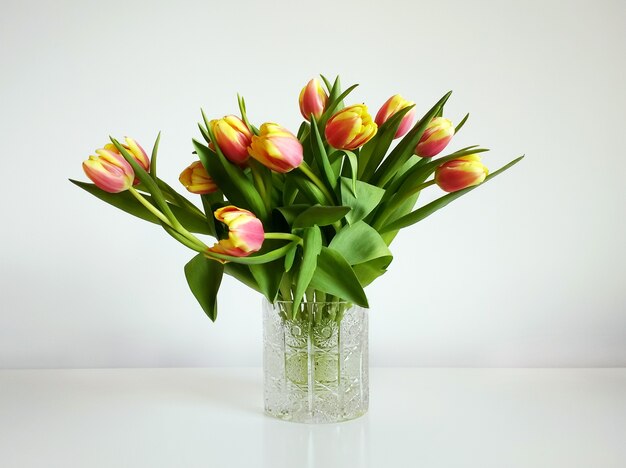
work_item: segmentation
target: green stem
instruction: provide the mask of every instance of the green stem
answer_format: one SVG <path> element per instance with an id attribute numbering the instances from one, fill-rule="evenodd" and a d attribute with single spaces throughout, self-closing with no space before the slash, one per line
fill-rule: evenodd
<path id="1" fill-rule="evenodd" d="M 334 198 L 328 190 L 323 182 L 317 177 L 308 164 L 303 160 L 301 164 L 298 168 L 317 186 L 327 199 L 329 203 L 334 203 Z"/>
<path id="2" fill-rule="evenodd" d="M 171 228 L 194 245 L 203 251 L 208 248 L 203 242 L 185 229 L 182 226 L 179 222 L 172 223 L 166 216 L 153 205 L 134 188 L 130 186 L 129 190 L 132 195 L 147 209 L 166 225 Z"/>
<path id="3" fill-rule="evenodd" d="M 391 204 L 383 210 L 381 214 L 373 225 L 376 230 L 380 229 L 391 215 L 398 207 L 402 202 L 411 196 L 426 188 L 435 184 L 435 180 L 433 179 L 417 186 L 409 191 L 405 193 L 399 194 L 400 195 L 397 200 L 393 199 Z"/>
<path id="4" fill-rule="evenodd" d="M 265 233 L 264 238 L 267 239 L 285 240 L 294 241 L 301 245 L 302 242 L 302 238 L 293 234 L 287 233 L 277 232 L 273 233 L 271 232 L 269 233 Z"/>
<path id="5" fill-rule="evenodd" d="M 165 215 L 160 211 L 146 199 L 134 188 L 130 186 L 129 191 L 146 209 L 147 209 L 160 220 L 168 226 L 172 227 L 172 225 Z"/>
<path id="6" fill-rule="evenodd" d="M 206 250 L 195 243 L 189 240 L 181 234 L 176 231 L 176 230 L 165 224 L 162 224 L 162 227 L 175 239 L 190 249 L 200 253 L 202 253 Z"/>
<path id="7" fill-rule="evenodd" d="M 267 193 L 265 185 L 260 174 L 257 166 L 251 161 L 250 167 L 255 184 L 258 192 L 265 201 Z"/>

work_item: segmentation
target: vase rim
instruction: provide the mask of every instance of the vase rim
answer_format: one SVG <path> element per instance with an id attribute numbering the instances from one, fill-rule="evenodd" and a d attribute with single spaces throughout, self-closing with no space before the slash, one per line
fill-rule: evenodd
<path id="1" fill-rule="evenodd" d="M 303 299 L 301 302 L 303 304 L 331 304 L 350 305 L 354 305 L 353 303 L 346 301 L 308 301 Z M 263 298 L 264 301 L 271 304 L 271 305 L 280 304 L 293 304 L 294 301 L 292 301 L 278 300 L 270 303 L 267 299 L 268 298 Z"/>

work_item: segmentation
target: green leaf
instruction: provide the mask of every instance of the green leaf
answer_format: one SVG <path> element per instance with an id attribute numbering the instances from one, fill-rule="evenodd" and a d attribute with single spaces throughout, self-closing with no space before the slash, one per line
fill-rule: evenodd
<path id="1" fill-rule="evenodd" d="M 452 92 L 450 91 L 443 96 L 415 125 L 392 151 L 383 162 L 371 178 L 370 182 L 380 187 L 384 187 L 393 177 L 401 166 L 412 156 L 415 148 L 425 130 L 430 122 L 444 105 L 450 96 Z"/>
<path id="2" fill-rule="evenodd" d="M 312 226 L 304 229 L 303 240 L 303 255 L 301 263 L 297 273 L 294 292 L 292 313 L 292 317 L 295 317 L 299 308 L 303 296 L 312 278 L 316 268 L 318 256 L 322 247 L 322 235 L 319 226 Z"/>
<path id="3" fill-rule="evenodd" d="M 286 206 L 293 204 L 297 196 L 299 190 L 296 181 L 291 174 L 286 174 L 284 179 L 284 183 L 281 203 Z"/>
<path id="4" fill-rule="evenodd" d="M 362 287 L 364 288 L 370 284 L 376 279 L 385 273 L 386 273 L 388 267 L 392 260 L 392 257 L 388 256 L 386 257 L 381 257 L 370 260 L 370 261 L 353 266 L 353 269 Z"/>
<path id="5" fill-rule="evenodd" d="M 370 261 L 376 258 L 392 256 L 386 244 L 377 231 L 362 220 L 354 224 L 346 226 L 337 233 L 328 247 L 334 249 L 343 255 L 350 265 L 354 265 Z"/>
<path id="6" fill-rule="evenodd" d="M 467 121 L 470 115 L 468 112 L 455 128 L 455 130 L 454 134 L 457 134 L 461 129 Z"/>
<path id="7" fill-rule="evenodd" d="M 351 211 L 345 216 L 348 223 L 353 224 L 363 219 L 377 207 L 385 193 L 385 189 L 357 180 L 355 185 L 356 193 L 356 198 L 352 191 L 352 183 L 351 179 L 342 177 L 340 190 L 341 194 L 341 201 L 342 205 L 351 207 Z"/>
<path id="8" fill-rule="evenodd" d="M 207 144 L 209 144 L 211 143 L 209 135 L 206 129 L 199 123 L 198 122 L 198 127 L 201 133 Z"/>
<path id="9" fill-rule="evenodd" d="M 460 190 L 456 192 L 449 193 L 418 209 L 384 226 L 380 232 L 385 233 L 404 228 L 420 221 L 447 205 L 451 202 L 476 188 L 481 186 L 486 182 L 508 169 L 520 161 L 525 156 L 520 156 L 498 170 L 488 175 L 483 183 Z"/>
<path id="10" fill-rule="evenodd" d="M 150 162 L 150 174 L 156 181 L 157 175 L 157 158 L 158 150 L 161 134 L 160 130 L 155 141 L 152 152 Z"/>
<path id="11" fill-rule="evenodd" d="M 332 92 L 328 101 L 326 109 L 320 119 L 321 126 L 325 126 L 326 121 L 332 116 L 336 109 L 338 112 L 341 108 L 343 100 L 359 85 L 357 84 L 351 86 L 342 93 L 335 98 L 332 97 Z M 337 77 L 336 84 L 339 78 L 339 77 Z M 333 92 L 335 87 L 333 85 Z"/>
<path id="12" fill-rule="evenodd" d="M 358 160 L 357 156 L 354 152 L 346 150 L 342 150 L 342 151 L 348 159 L 350 165 L 351 173 L 351 179 L 352 183 L 350 187 L 352 193 L 355 197 L 357 196 L 356 191 L 356 184 L 358 173 Z"/>
<path id="13" fill-rule="evenodd" d="M 314 204 L 326 204 L 327 200 L 325 195 L 318 187 L 305 176 L 292 170 L 287 180 L 293 182 L 304 197 L 310 202 Z"/>
<path id="14" fill-rule="evenodd" d="M 339 252 L 323 246 L 317 260 L 317 267 L 310 283 L 312 288 L 334 295 L 363 307 L 369 307 L 366 295 L 353 269 L 344 257 Z"/>
<path id="15" fill-rule="evenodd" d="M 207 171 L 216 182 L 221 190 L 229 201 L 235 205 L 243 208 L 250 209 L 249 205 L 246 198 L 229 176 L 223 165 L 215 153 L 206 146 L 195 140 L 193 140 L 194 147 L 200 160 Z"/>
<path id="16" fill-rule="evenodd" d="M 217 315 L 217 296 L 223 275 L 224 269 L 224 265 L 219 262 L 206 258 L 203 254 L 199 254 L 194 257 L 186 264 L 184 269 L 186 278 L 189 286 L 193 294 L 209 318 L 215 322 Z"/>
<path id="17" fill-rule="evenodd" d="M 237 95 L 238 105 L 239 107 L 243 122 L 244 122 L 250 131 L 257 135 L 259 134 L 259 131 L 250 123 L 247 115 L 247 111 L 244 98 L 238 94 Z"/>
<path id="18" fill-rule="evenodd" d="M 220 191 L 209 194 L 202 194 L 201 199 L 207 221 L 211 229 L 215 233 L 214 237 L 219 240 L 225 236 L 227 230 L 224 225 L 216 220 L 214 213 L 218 208 L 225 206 L 222 192 Z"/>
<path id="19" fill-rule="evenodd" d="M 400 110 L 389 119 L 379 128 L 377 133 L 362 149 L 359 159 L 360 166 L 359 171 L 359 178 L 366 181 L 371 178 L 383 159 L 395 137 L 397 130 L 406 114 L 416 106 L 413 105 Z"/>
<path id="20" fill-rule="evenodd" d="M 293 265 L 297 251 L 297 245 L 294 243 L 293 247 L 289 250 L 285 256 L 284 261 L 284 271 L 288 273 L 291 269 Z"/>
<path id="21" fill-rule="evenodd" d="M 141 204 L 130 192 L 110 193 L 104 191 L 93 184 L 83 182 L 70 179 L 72 183 L 105 202 L 125 212 L 152 223 L 160 225 L 160 221 Z M 196 233 L 213 235 L 209 225 L 204 217 L 195 215 L 184 209 L 174 205 L 168 204 L 169 207 L 181 224 L 186 229 L 191 232 Z M 144 194 L 143 196 L 154 205 L 155 203 L 150 195 Z"/>
<path id="22" fill-rule="evenodd" d="M 293 204 L 293 205 L 277 207 L 275 210 L 281 213 L 287 223 L 291 226 L 299 215 L 311 207 L 311 205 L 307 204 Z"/>
<path id="23" fill-rule="evenodd" d="M 414 208 L 421 193 L 422 192 L 418 192 L 402 202 L 394 211 L 388 218 L 387 223 L 390 223 L 402 217 L 411 212 Z M 389 247 L 399 232 L 399 230 L 395 230 L 387 232 L 379 233 Z"/>
<path id="24" fill-rule="evenodd" d="M 283 275 L 283 259 L 278 259 L 274 261 L 262 264 L 252 265 L 249 266 L 250 271 L 254 278 L 262 293 L 271 304 L 275 301 Z"/>
<path id="25" fill-rule="evenodd" d="M 332 168 L 323 142 L 320 133 L 315 117 L 311 116 L 311 148 L 316 162 L 319 168 L 320 167 L 328 185 L 333 190 L 335 190 L 337 183 L 337 178 Z"/>
<path id="26" fill-rule="evenodd" d="M 298 140 L 302 141 L 309 136 L 310 132 L 310 125 L 309 123 L 305 121 L 306 122 L 302 122 L 299 128 L 297 135 Z"/>
<path id="27" fill-rule="evenodd" d="M 325 85 L 328 92 L 329 94 L 331 91 L 333 86 L 332 85 L 328 79 L 323 75 L 320 74 L 320 76 Z"/>
<path id="28" fill-rule="evenodd" d="M 324 226 L 332 224 L 342 219 L 349 212 L 351 208 L 347 206 L 327 206 L 316 204 L 304 211 L 296 217 L 291 228 L 301 228 L 313 226 L 313 225 Z"/>
<path id="29" fill-rule="evenodd" d="M 155 179 L 160 190 L 163 192 L 167 199 L 168 203 L 172 203 L 191 212 L 200 217 L 204 217 L 204 214 L 191 202 L 186 198 L 173 189 L 171 186 L 161 179 L 157 178 Z"/>

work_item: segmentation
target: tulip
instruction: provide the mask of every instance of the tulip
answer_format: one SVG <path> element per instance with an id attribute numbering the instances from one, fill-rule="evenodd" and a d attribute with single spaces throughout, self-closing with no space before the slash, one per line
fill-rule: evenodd
<path id="1" fill-rule="evenodd" d="M 423 158 L 427 158 L 432 157 L 440 153 L 447 145 L 454 134 L 455 129 L 451 121 L 442 117 L 436 117 L 428 125 L 416 147 L 415 154 Z"/>
<path id="2" fill-rule="evenodd" d="M 447 192 L 454 192 L 472 186 L 478 185 L 484 181 L 489 172 L 487 168 L 481 162 L 481 158 L 477 155 L 467 155 L 445 163 L 438 167 L 435 172 L 435 182 L 441 189 Z"/>
<path id="3" fill-rule="evenodd" d="M 224 239 L 213 245 L 209 250 L 211 252 L 239 257 L 244 257 L 261 249 L 264 239 L 264 230 L 261 222 L 252 212 L 230 205 L 217 209 L 214 213 L 216 219 L 228 226 L 229 231 L 228 238 Z"/>
<path id="4" fill-rule="evenodd" d="M 375 122 L 379 127 L 399 111 L 407 107 L 413 106 L 414 103 L 403 99 L 398 93 L 388 99 L 379 110 L 375 118 Z M 413 108 L 405 114 L 400 123 L 394 138 L 399 138 L 405 135 L 413 125 L 416 117 L 416 109 Z"/>
<path id="5" fill-rule="evenodd" d="M 299 140 L 289 131 L 275 123 L 264 123 L 260 129 L 260 134 L 253 136 L 250 146 L 248 148 L 249 155 L 262 164 L 272 170 L 281 173 L 285 173 L 290 171 L 299 166 L 303 160 L 303 147 Z"/>
<path id="6" fill-rule="evenodd" d="M 306 120 L 309 120 L 312 113 L 316 119 L 319 119 L 323 113 L 328 99 L 328 96 L 317 79 L 311 79 L 308 83 L 301 91 L 299 97 L 299 105 L 301 113 Z"/>
<path id="7" fill-rule="evenodd" d="M 132 187 L 135 175 L 133 170 L 129 163 L 118 153 L 104 149 L 100 149 L 96 151 L 99 156 L 89 156 L 88 160 L 84 161 L 82 165 L 84 171 L 88 178 L 93 181 L 96 186 L 105 191 L 111 193 L 118 193 L 127 190 Z"/>
<path id="8" fill-rule="evenodd" d="M 233 115 L 229 115 L 217 120 L 212 120 L 209 124 L 217 144 L 224 155 L 228 160 L 242 167 L 249 157 L 247 149 L 251 142 L 252 134 L 250 130 L 244 122 L 239 118 Z"/>
<path id="9" fill-rule="evenodd" d="M 377 125 L 372 119 L 365 105 L 361 104 L 357 104 L 345 108 L 336 113 L 328 120 L 325 130 L 325 135 L 327 140 L 330 145 L 337 149 L 353 150 L 363 145 L 373 137 L 377 131 Z"/>
<path id="10" fill-rule="evenodd" d="M 195 161 L 180 174 L 179 179 L 181 183 L 189 192 L 197 194 L 208 194 L 216 192 L 218 188 L 214 181 L 209 175 L 200 161 Z"/>
<path id="11" fill-rule="evenodd" d="M 125 136 L 125 144 L 122 145 L 133 157 L 137 162 L 144 170 L 149 171 L 150 167 L 150 160 L 147 154 L 143 148 L 133 139 Z M 111 143 L 109 143 L 104 146 L 105 150 L 114 152 L 118 154 L 122 154 L 118 150 L 116 146 Z"/>

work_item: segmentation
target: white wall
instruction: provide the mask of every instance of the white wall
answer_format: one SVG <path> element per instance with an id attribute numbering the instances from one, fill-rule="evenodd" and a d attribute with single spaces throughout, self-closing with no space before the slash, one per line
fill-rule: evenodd
<path id="1" fill-rule="evenodd" d="M 452 147 L 478 143 L 494 149 L 484 160 L 493 170 L 523 152 L 528 156 L 521 165 L 402 234 L 392 248 L 397 255 L 390 272 L 368 290 L 371 300 L 371 360 L 374 365 L 499 366 L 626 366 L 626 237 L 625 79 L 626 9 L 622 1 L 411 2 L 378 1 L 172 2 L 124 1 L 1 2 L 0 9 L 0 367 L 59 367 L 261 365 L 260 297 L 229 278 L 222 287 L 218 323 L 210 323 L 188 291 L 181 268 L 192 254 L 156 228 L 113 210 L 72 186 L 66 178 L 84 178 L 79 164 L 110 135 L 131 135 L 149 147 L 158 130 L 163 130 L 159 171 L 172 182 L 189 162 L 201 105 L 213 117 L 235 112 L 237 91 L 246 97 L 251 117 L 257 122 L 271 119 L 298 128 L 297 92 L 315 73 L 341 74 L 345 83 L 362 83 L 352 99 L 368 103 L 374 112 L 389 95 L 399 92 L 425 110 L 449 89 L 455 90 L 446 114 L 457 121 L 467 110 L 473 114 Z"/>

